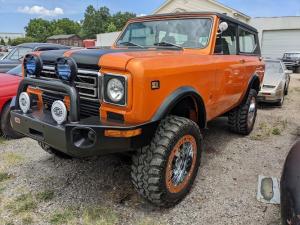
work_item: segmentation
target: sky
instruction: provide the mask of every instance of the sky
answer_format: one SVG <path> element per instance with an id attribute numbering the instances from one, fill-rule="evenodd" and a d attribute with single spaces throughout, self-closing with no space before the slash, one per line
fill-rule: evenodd
<path id="1" fill-rule="evenodd" d="M 106 6 L 114 13 L 120 11 L 128 11 L 136 13 L 137 15 L 150 14 L 164 2 L 164 0 L 0 0 L 0 32 L 24 32 L 24 28 L 31 18 L 41 18 L 51 20 L 51 19 L 68 18 L 78 21 L 82 20 L 86 7 L 91 4 L 95 6 L 95 7 Z M 246 14 L 252 17 L 287 16 L 300 16 L 300 0 L 218 0 L 222 3 Z"/>

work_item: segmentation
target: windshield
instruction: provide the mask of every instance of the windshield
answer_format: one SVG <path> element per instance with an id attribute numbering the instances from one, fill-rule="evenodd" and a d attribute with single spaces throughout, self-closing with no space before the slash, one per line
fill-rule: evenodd
<path id="1" fill-rule="evenodd" d="M 285 55 L 284 53 L 284 58 L 293 59 L 300 59 L 300 53 L 286 53 Z"/>
<path id="2" fill-rule="evenodd" d="M 144 22 L 136 22 L 129 24 L 117 42 L 117 46 L 122 47 L 126 46 L 131 47 L 153 47 L 162 46 L 166 47 L 199 48 L 205 48 L 208 44 L 210 36 L 212 24 L 212 19 L 206 18 L 197 18 L 195 19 L 177 19 L 163 20 Z"/>
<path id="3" fill-rule="evenodd" d="M 32 49 L 31 48 L 23 47 L 17 47 L 13 49 L 4 59 L 17 60 L 19 60 L 23 58 L 27 53 L 32 52 Z"/>
<path id="4" fill-rule="evenodd" d="M 281 75 L 283 73 L 283 69 L 281 63 L 279 62 L 266 62 L 266 64 L 265 71 L 266 75 L 277 75 L 277 77 L 279 73 Z"/>
<path id="5" fill-rule="evenodd" d="M 7 74 L 16 75 L 17 76 L 21 76 L 22 74 L 22 65 L 23 64 L 19 65 L 16 67 L 8 71 Z"/>

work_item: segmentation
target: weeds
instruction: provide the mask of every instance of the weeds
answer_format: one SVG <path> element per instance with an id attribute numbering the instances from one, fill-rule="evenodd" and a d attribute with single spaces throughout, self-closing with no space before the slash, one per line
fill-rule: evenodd
<path id="1" fill-rule="evenodd" d="M 24 160 L 24 158 L 20 155 L 14 153 L 8 152 L 4 153 L 3 152 L 0 156 L 0 158 L 4 163 L 7 166 L 13 166 L 18 164 Z"/>
<path id="2" fill-rule="evenodd" d="M 54 191 L 52 190 L 45 190 L 45 191 L 37 193 L 36 196 L 36 197 L 39 202 L 46 202 L 51 201 L 54 197 Z"/>
<path id="3" fill-rule="evenodd" d="M 17 214 L 25 212 L 29 212 L 36 209 L 38 204 L 34 197 L 31 193 L 27 193 L 29 194 L 23 194 L 17 198 L 12 202 L 8 205 L 8 208 L 12 210 L 15 214 Z"/>
<path id="4" fill-rule="evenodd" d="M 8 173 L 2 172 L 0 172 L 0 183 L 10 179 L 11 177 Z"/>
<path id="5" fill-rule="evenodd" d="M 76 213 L 76 211 L 70 208 L 69 208 L 65 210 L 66 211 L 56 213 L 51 216 L 49 222 L 53 225 L 69 224 L 77 218 Z"/>
<path id="6" fill-rule="evenodd" d="M 83 219 L 84 225 L 112 225 L 117 223 L 118 222 L 118 218 L 116 214 L 111 208 L 106 207 L 102 207 L 100 208 L 91 208 L 84 210 L 83 215 Z"/>

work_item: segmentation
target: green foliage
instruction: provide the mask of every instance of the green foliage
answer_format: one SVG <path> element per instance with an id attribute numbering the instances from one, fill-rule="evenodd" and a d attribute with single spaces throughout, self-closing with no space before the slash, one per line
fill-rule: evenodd
<path id="1" fill-rule="evenodd" d="M 44 42 L 46 41 L 48 37 L 52 35 L 52 30 L 53 28 L 51 22 L 47 20 L 45 20 L 41 18 L 36 18 L 30 20 L 28 25 L 25 28 L 27 38 L 28 37 L 30 37 L 38 41 L 39 42 Z"/>
<path id="2" fill-rule="evenodd" d="M 54 35 L 67 34 L 75 34 L 79 35 L 84 38 L 90 38 L 95 39 L 97 34 L 102 33 L 120 31 L 125 25 L 129 19 L 136 17 L 136 14 L 128 12 L 118 12 L 112 15 L 108 7 L 100 7 L 99 9 L 95 9 L 93 5 L 89 5 L 85 11 L 84 18 L 81 24 L 66 18 L 55 20 L 50 21 L 39 18 L 31 19 L 28 24 L 25 28 L 26 34 L 26 38 L 32 38 L 30 39 L 22 39 L 25 42 L 32 42 L 32 40 L 39 42 L 45 42 L 47 38 Z M 21 39 L 16 42 L 20 44 Z M 13 42 L 14 46 L 16 43 L 14 40 Z"/>
<path id="3" fill-rule="evenodd" d="M 113 22 L 110 22 L 108 25 L 107 29 L 105 30 L 108 32 L 114 32 L 118 31 L 117 28 Z"/>
<path id="4" fill-rule="evenodd" d="M 7 173 L 5 173 L 1 172 L 0 175 L 0 182 L 3 182 L 10 179 L 12 177 Z"/>
<path id="5" fill-rule="evenodd" d="M 12 202 L 8 205 L 8 208 L 12 210 L 16 214 L 27 212 L 30 212 L 36 209 L 38 205 L 34 197 L 31 193 L 27 193 L 29 194 L 23 194 L 17 198 Z"/>
<path id="6" fill-rule="evenodd" d="M 37 200 L 40 202 L 46 202 L 51 201 L 54 197 L 54 191 L 52 190 L 46 190 L 42 192 L 39 192 L 36 196 Z"/>
<path id="7" fill-rule="evenodd" d="M 5 45 L 6 44 L 3 38 L 1 38 L 0 43 L 0 45 Z"/>
<path id="8" fill-rule="evenodd" d="M 23 38 L 18 38 L 11 40 L 9 45 L 15 46 L 23 43 L 34 42 L 38 41 L 37 40 L 31 37 L 21 37 Z"/>
<path id="9" fill-rule="evenodd" d="M 116 26 L 116 30 L 118 31 L 122 30 L 128 21 L 130 19 L 136 17 L 136 14 L 128 12 L 123 12 L 125 13 L 119 12 L 115 14 L 112 17 L 113 24 Z"/>
<path id="10" fill-rule="evenodd" d="M 12 40 L 11 40 L 10 36 L 7 43 L 9 45 L 11 45 Z"/>
<path id="11" fill-rule="evenodd" d="M 67 34 L 77 34 L 79 33 L 81 28 L 80 24 L 67 18 L 62 18 L 64 19 L 54 20 L 51 22 L 52 30 L 52 35 Z"/>

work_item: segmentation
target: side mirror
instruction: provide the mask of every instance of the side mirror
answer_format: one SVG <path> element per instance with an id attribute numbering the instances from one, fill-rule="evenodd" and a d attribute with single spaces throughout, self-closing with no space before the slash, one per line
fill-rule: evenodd
<path id="1" fill-rule="evenodd" d="M 219 25 L 219 29 L 218 34 L 221 34 L 227 30 L 229 26 L 227 22 L 221 22 Z"/>

